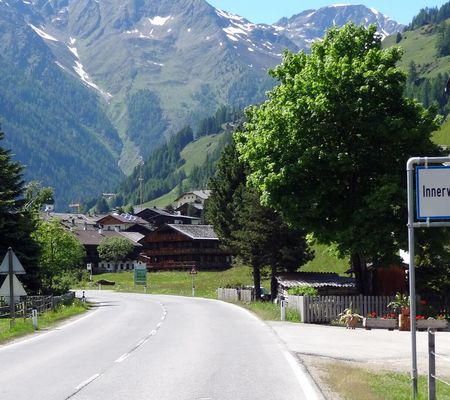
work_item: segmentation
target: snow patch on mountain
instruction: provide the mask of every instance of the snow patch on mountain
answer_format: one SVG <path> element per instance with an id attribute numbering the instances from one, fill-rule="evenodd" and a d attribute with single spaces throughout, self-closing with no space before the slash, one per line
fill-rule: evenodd
<path id="1" fill-rule="evenodd" d="M 58 42 L 59 40 L 52 36 L 48 34 L 42 30 L 31 24 L 29 24 L 29 25 L 38 35 L 44 39 L 52 41 Z"/>
<path id="2" fill-rule="evenodd" d="M 149 22 L 153 25 L 163 26 L 166 22 L 172 18 L 170 15 L 166 17 L 156 16 L 152 18 L 148 18 Z"/>

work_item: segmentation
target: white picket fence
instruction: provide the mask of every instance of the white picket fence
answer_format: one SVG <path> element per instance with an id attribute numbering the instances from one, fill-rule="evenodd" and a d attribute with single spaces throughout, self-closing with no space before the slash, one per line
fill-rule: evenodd
<path id="1" fill-rule="evenodd" d="M 329 323 L 334 320 L 338 319 L 339 314 L 349 307 L 355 312 L 364 317 L 373 312 L 377 313 L 377 315 L 381 315 L 389 313 L 387 306 L 394 298 L 394 296 L 314 296 L 297 296 L 289 295 L 286 297 L 287 307 L 298 310 L 302 322 L 309 323 Z"/>
<path id="2" fill-rule="evenodd" d="M 246 302 L 250 302 L 254 300 L 253 289 L 246 289 L 226 288 L 217 288 L 218 299 L 221 300 L 234 302 L 241 301 Z"/>

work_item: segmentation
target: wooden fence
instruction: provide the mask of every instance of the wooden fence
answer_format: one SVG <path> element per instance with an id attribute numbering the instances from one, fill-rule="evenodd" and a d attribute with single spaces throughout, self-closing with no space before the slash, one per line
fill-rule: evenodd
<path id="1" fill-rule="evenodd" d="M 59 304 L 66 301 L 71 301 L 75 296 L 75 292 L 70 292 L 66 294 L 61 296 L 25 296 L 21 298 L 21 301 L 15 304 L 15 314 L 17 318 L 21 317 L 26 318 L 31 316 L 33 309 L 36 309 L 39 314 L 53 309 Z M 6 299 L 0 296 L 0 318 L 10 318 L 10 306 L 6 304 Z"/>
<path id="2" fill-rule="evenodd" d="M 297 296 L 289 295 L 286 297 L 287 307 L 298 310 L 302 322 L 309 323 L 329 323 L 334 320 L 338 319 L 339 314 L 349 307 L 355 312 L 364 317 L 373 312 L 380 316 L 389 312 L 387 305 L 394 300 L 394 296 L 313 296 Z"/>
<path id="3" fill-rule="evenodd" d="M 241 301 L 246 302 L 250 302 L 254 300 L 254 294 L 252 289 L 246 289 L 226 288 L 217 288 L 218 299 L 220 300 L 236 302 Z"/>

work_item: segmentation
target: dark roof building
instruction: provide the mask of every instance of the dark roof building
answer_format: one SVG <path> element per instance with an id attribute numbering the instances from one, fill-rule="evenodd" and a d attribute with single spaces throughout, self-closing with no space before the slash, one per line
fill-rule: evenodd
<path id="1" fill-rule="evenodd" d="M 179 213 L 171 213 L 165 210 L 159 209 L 155 207 L 151 208 L 146 208 L 136 214 L 138 216 L 145 220 L 155 228 L 157 228 L 166 224 L 196 224 L 200 223 L 200 218 L 183 215 Z"/>

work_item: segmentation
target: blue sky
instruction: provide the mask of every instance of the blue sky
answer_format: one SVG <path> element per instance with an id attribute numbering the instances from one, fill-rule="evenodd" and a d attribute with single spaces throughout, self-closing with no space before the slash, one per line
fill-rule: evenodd
<path id="1" fill-rule="evenodd" d="M 317 9 L 332 4 L 362 4 L 374 8 L 400 23 L 405 24 L 410 23 L 412 19 L 422 8 L 429 7 L 439 7 L 449 1 L 447 0 L 376 0 L 371 1 L 359 0 L 328 1 L 318 0 L 206 0 L 213 6 L 229 12 L 237 14 L 255 23 L 264 23 L 271 24 L 277 21 L 282 17 L 290 17 L 303 11 L 309 9 Z"/>

